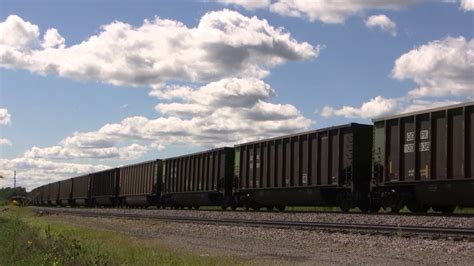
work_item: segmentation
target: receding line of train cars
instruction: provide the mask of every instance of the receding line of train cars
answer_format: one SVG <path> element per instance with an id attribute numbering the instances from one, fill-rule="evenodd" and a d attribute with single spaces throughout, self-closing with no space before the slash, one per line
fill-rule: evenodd
<path id="1" fill-rule="evenodd" d="M 350 124 L 242 144 L 161 160 L 155 160 L 85 175 L 41 186 L 31 192 L 34 204 L 41 205 L 84 206 L 152 206 L 182 208 L 197 208 L 208 205 L 235 209 L 239 207 L 255 209 L 263 208 L 283 210 L 287 206 L 338 206 L 344 211 L 357 207 L 364 211 L 377 211 L 382 207 L 396 212 L 405 206 L 413 212 L 425 212 L 431 207 L 436 211 L 451 213 L 456 206 L 474 207 L 474 102 L 461 104 L 373 120 L 373 125 Z"/>

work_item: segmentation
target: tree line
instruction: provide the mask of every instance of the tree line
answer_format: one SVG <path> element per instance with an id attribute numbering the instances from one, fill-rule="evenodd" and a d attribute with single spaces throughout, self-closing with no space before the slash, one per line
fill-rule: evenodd
<path id="1" fill-rule="evenodd" d="M 0 188 L 0 200 L 11 200 L 9 199 L 13 196 L 28 196 L 28 193 L 27 193 L 25 188 L 23 187 L 18 187 L 14 188 L 8 187 L 2 187 L 4 188 Z"/>

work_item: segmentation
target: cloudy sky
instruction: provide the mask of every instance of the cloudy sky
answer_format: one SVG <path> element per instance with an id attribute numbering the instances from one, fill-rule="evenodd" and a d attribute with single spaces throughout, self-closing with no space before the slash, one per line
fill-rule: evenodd
<path id="1" fill-rule="evenodd" d="M 41 184 L 97 170 L 154 158 L 162 158 L 256 139 L 352 122 L 367 123 L 374 117 L 474 100 L 474 1 L 374 0 L 283 0 L 119 1 L 8 1 L 0 0 L 0 174 L 7 178 L 0 181 L 0 187 L 11 185 L 13 170 L 17 169 L 18 183 L 30 189 Z"/>

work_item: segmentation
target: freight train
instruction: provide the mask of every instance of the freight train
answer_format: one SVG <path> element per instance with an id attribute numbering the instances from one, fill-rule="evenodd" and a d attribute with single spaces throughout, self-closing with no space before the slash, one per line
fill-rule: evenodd
<path id="1" fill-rule="evenodd" d="M 198 208 L 202 206 L 220 206 L 224 209 L 231 208 L 282 210 L 287 206 L 339 206 L 343 212 L 357 207 L 364 212 L 377 212 L 381 208 L 397 212 L 405 206 L 412 212 L 425 212 L 431 209 L 445 213 L 453 212 L 456 206 L 474 207 L 474 101 L 456 105 L 376 119 L 369 125 L 355 123 L 235 145 L 177 157 L 155 160 L 75 177 L 35 188 L 31 193 L 35 205 L 141 207 L 152 206 L 178 208 Z"/>

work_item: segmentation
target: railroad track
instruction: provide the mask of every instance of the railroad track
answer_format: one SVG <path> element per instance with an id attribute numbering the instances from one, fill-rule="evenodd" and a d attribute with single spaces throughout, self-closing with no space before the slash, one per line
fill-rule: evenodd
<path id="1" fill-rule="evenodd" d="M 270 213 L 282 213 L 303 214 L 308 213 L 323 214 L 332 214 L 355 215 L 366 215 L 375 216 L 379 215 L 394 216 L 402 216 L 425 217 L 451 217 L 470 218 L 474 218 L 474 213 L 452 213 L 448 214 L 440 213 L 422 213 L 400 212 L 367 212 L 367 213 L 355 211 L 348 212 L 336 211 L 326 211 L 304 210 L 288 210 L 282 211 L 274 210 L 270 211 L 264 210 L 244 210 L 246 209 L 230 210 L 212 209 L 200 208 L 202 209 L 193 210 L 191 211 L 200 212 L 244 212 L 253 213 L 257 212 Z M 157 209 L 148 208 L 143 210 L 148 210 L 152 211 Z"/>
<path id="2" fill-rule="evenodd" d="M 427 236 L 441 238 L 450 238 L 474 240 L 474 228 L 444 227 L 397 225 L 342 223 L 314 222 L 281 221 L 275 220 L 260 220 L 240 219 L 218 218 L 188 217 L 145 214 L 109 213 L 96 213 L 85 211 L 81 211 L 56 210 L 46 209 L 43 214 L 63 214 L 80 216 L 84 217 L 121 218 L 137 220 L 157 220 L 166 222 L 185 223 L 213 224 L 217 225 L 240 226 L 263 227 L 303 230 L 313 230 L 337 232 L 352 232 L 367 233 L 390 234 L 407 237 L 412 236 Z M 32 210 L 38 213 L 44 211 L 38 208 Z"/>

